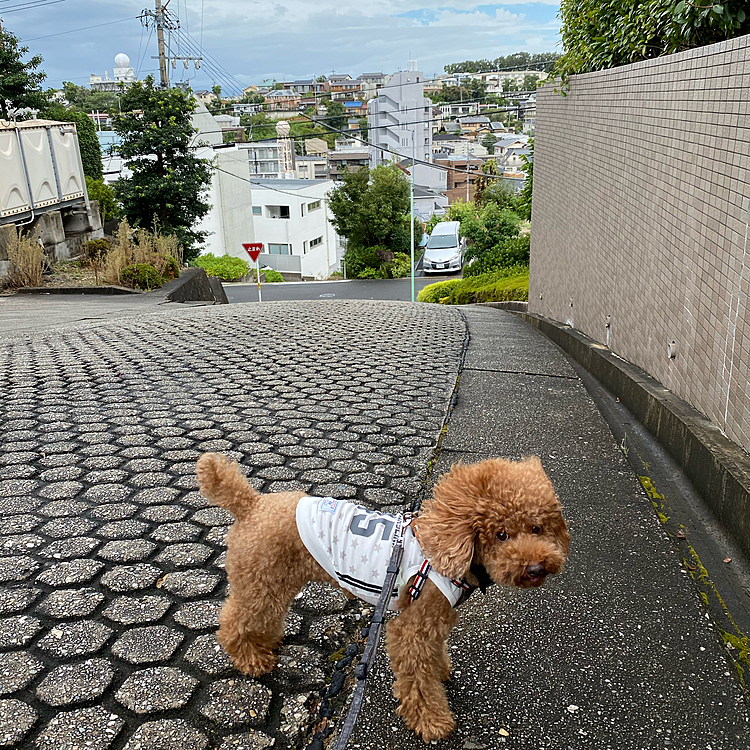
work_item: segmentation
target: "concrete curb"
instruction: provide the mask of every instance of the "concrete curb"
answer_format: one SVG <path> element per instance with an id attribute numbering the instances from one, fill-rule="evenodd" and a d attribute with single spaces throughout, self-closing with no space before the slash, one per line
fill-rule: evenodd
<path id="1" fill-rule="evenodd" d="M 75 287 L 23 287 L 18 289 L 16 293 L 23 294 L 67 294 L 90 295 L 140 295 L 146 293 L 139 290 L 124 287 L 115 285 L 101 285 L 99 286 Z"/>
<path id="2" fill-rule="evenodd" d="M 172 281 L 151 293 L 163 295 L 169 302 L 185 302 L 198 301 L 215 302 L 216 298 L 204 268 L 195 267 L 182 270 L 179 278 Z"/>
<path id="3" fill-rule="evenodd" d="M 638 367 L 617 357 L 609 349 L 574 330 L 555 321 L 524 312 L 513 313 L 541 332 L 577 361 L 624 404 L 678 464 L 716 517 L 746 554 L 750 558 L 750 456 L 728 438 L 708 419 Z"/>

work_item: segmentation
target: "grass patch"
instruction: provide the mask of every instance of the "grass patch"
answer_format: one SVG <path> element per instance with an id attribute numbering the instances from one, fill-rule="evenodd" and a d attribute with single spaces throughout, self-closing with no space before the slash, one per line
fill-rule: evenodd
<path id="1" fill-rule="evenodd" d="M 459 305 L 475 303 L 499 301 L 528 301 L 529 271 L 527 267 L 516 266 L 471 277 L 438 282 L 425 287 L 419 292 L 417 300 L 422 302 Z"/>

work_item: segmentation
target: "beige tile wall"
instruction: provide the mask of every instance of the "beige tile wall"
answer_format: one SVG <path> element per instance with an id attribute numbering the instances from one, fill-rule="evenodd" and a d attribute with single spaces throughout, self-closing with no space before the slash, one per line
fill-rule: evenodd
<path id="1" fill-rule="evenodd" d="M 744 448 L 750 451 L 750 326 L 748 298 L 750 279 L 750 245 L 745 248 L 750 194 L 750 35 L 638 64 L 574 77 L 566 98 L 544 86 L 538 94 L 536 127 L 529 311 L 568 323 L 648 372 L 708 417 Z M 676 341 L 676 358 L 668 359 L 667 344 Z"/>

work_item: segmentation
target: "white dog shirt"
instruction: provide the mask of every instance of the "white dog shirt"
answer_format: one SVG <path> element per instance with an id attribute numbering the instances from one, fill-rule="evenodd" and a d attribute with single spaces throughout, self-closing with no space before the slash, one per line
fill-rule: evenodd
<path id="1" fill-rule="evenodd" d="M 394 542 L 403 531 L 403 558 L 388 608 L 395 612 L 400 594 L 412 576 L 418 576 L 409 592 L 412 600 L 417 598 L 425 579 L 429 578 L 455 607 L 470 588 L 465 582 L 452 580 L 434 571 L 426 559 L 410 526 L 404 527 L 404 516 L 381 513 L 367 509 L 352 503 L 331 498 L 303 497 L 296 507 L 296 522 L 301 539 L 312 556 L 339 584 L 359 598 L 372 604 L 377 603 L 384 581 Z"/>

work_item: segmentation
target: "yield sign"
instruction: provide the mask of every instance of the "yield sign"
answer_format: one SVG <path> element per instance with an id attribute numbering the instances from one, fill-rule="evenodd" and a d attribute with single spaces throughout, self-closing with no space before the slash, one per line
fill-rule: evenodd
<path id="1" fill-rule="evenodd" d="M 263 243 L 242 243 L 243 248 L 247 251 L 253 262 L 257 262 L 259 256 L 262 251 L 263 247 Z"/>

